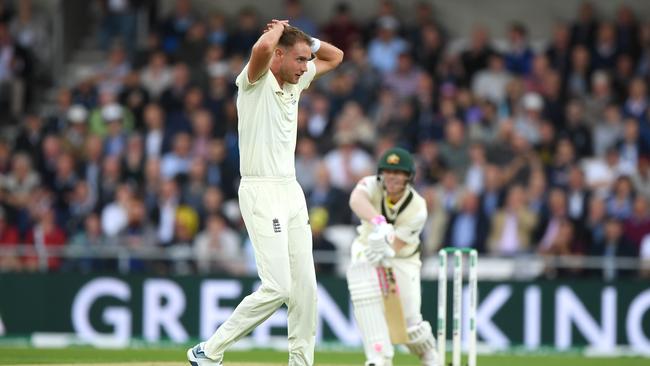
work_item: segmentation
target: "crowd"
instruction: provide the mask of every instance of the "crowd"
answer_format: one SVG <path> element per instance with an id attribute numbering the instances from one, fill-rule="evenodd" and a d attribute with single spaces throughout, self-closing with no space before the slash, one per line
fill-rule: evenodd
<path id="1" fill-rule="evenodd" d="M 329 21 L 319 25 L 303 14 L 299 1 L 287 0 L 285 11 L 290 23 L 346 51 L 344 62 L 335 72 L 316 81 L 300 100 L 295 170 L 311 208 L 316 250 L 334 250 L 322 232 L 327 226 L 356 224 L 346 201 L 359 178 L 375 173 L 377 157 L 390 146 L 399 145 L 416 154 L 417 172 L 413 185 L 426 197 L 430 210 L 421 248 L 426 258 L 442 245 L 477 248 L 483 254 L 511 257 L 524 254 L 650 257 L 650 107 L 647 90 L 650 79 L 650 23 L 639 21 L 629 7 L 622 5 L 613 18 L 599 18 L 593 4 L 581 3 L 575 19 L 556 24 L 541 46 L 532 47 L 525 24 L 512 23 L 500 48 L 486 28 L 477 24 L 469 34 L 452 39 L 436 20 L 430 4 L 423 2 L 408 10 L 417 16 L 408 24 L 390 1 L 380 1 L 370 22 L 356 21 L 346 3 L 337 4 Z M 189 0 L 177 0 L 170 14 L 155 18 L 142 48 L 132 43 L 135 1 L 106 1 L 105 16 L 100 24 L 101 43 L 108 55 L 105 62 L 82 74 L 72 87 L 59 90 L 56 110 L 44 115 L 27 110 L 21 114 L 17 139 L 0 141 L 0 249 L 23 242 L 38 248 L 119 246 L 135 249 L 159 247 L 192 249 L 197 259 L 188 270 L 245 273 L 250 267 L 250 248 L 236 202 L 239 176 L 234 78 L 240 73 L 265 21 L 251 8 L 243 8 L 235 17 L 197 11 Z M 21 44 L 19 15 L 7 16 L 0 6 L 0 86 L 20 75 L 10 60 L 30 51 Z M 110 261 L 67 261 L 51 256 L 47 264 L 50 270 L 112 269 Z M 35 270 L 40 263 L 30 256 L 0 256 L 0 270 Z M 132 262 L 132 270 L 166 270 L 170 263 Z M 318 265 L 321 271 L 331 271 L 332 266 Z"/>

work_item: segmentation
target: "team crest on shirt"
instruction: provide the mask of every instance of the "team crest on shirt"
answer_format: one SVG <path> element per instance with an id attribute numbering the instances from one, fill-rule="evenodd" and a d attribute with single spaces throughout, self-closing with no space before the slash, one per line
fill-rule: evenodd
<path id="1" fill-rule="evenodd" d="M 394 165 L 399 164 L 400 160 L 400 157 L 396 154 L 392 154 L 388 156 L 386 160 L 388 164 Z"/>

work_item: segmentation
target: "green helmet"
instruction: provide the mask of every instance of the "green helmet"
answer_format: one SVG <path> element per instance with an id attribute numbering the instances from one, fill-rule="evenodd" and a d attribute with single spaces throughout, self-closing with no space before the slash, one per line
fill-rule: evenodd
<path id="1" fill-rule="evenodd" d="M 397 147 L 393 147 L 395 148 L 388 149 L 382 156 L 379 161 L 378 166 L 378 175 L 384 170 L 394 170 L 403 171 L 409 174 L 411 178 L 415 173 L 415 167 L 413 159 L 411 155 L 407 150 Z"/>

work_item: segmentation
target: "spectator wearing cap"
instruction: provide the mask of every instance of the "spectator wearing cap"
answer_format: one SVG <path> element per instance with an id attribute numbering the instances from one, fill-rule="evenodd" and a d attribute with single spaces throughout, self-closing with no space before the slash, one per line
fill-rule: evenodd
<path id="1" fill-rule="evenodd" d="M 77 160 L 81 160 L 84 154 L 83 153 L 88 132 L 88 111 L 83 105 L 75 104 L 68 109 L 67 117 L 68 125 L 63 134 L 63 142 L 64 148 L 72 153 Z"/>
<path id="2" fill-rule="evenodd" d="M 368 46 L 368 56 L 370 64 L 376 69 L 383 74 L 391 72 L 397 68 L 399 55 L 407 50 L 408 43 L 397 35 L 399 28 L 399 23 L 395 17 L 391 16 L 382 16 L 377 21 L 377 34 L 370 42 Z"/>
<path id="3" fill-rule="evenodd" d="M 515 117 L 515 132 L 525 138 L 530 144 L 538 144 L 541 138 L 540 129 L 542 122 L 543 99 L 538 93 L 532 92 L 527 92 L 522 99 L 523 112 Z"/>
<path id="4" fill-rule="evenodd" d="M 113 103 L 106 106 L 102 109 L 102 117 L 107 126 L 107 135 L 104 140 L 104 154 L 107 156 L 121 156 L 123 153 L 126 147 L 128 137 L 122 123 L 123 117 L 123 108 L 121 105 Z"/>
<path id="5" fill-rule="evenodd" d="M 91 112 L 88 120 L 89 126 L 89 133 L 103 137 L 105 137 L 108 133 L 109 124 L 107 122 L 106 117 L 113 118 L 119 118 L 121 123 L 122 128 L 126 131 L 133 131 L 134 119 L 132 112 L 118 103 L 115 94 L 106 90 L 99 94 L 99 104 Z"/>

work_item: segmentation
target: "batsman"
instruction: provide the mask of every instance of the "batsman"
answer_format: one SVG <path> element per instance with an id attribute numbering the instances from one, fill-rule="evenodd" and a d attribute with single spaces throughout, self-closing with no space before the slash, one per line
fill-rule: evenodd
<path id="1" fill-rule="evenodd" d="M 415 168 L 411 153 L 401 148 L 390 148 L 379 159 L 377 174 L 360 180 L 351 194 L 349 203 L 352 210 L 362 220 L 357 229 L 358 235 L 351 247 L 351 263 L 347 273 L 347 280 L 356 320 L 362 336 L 367 366 L 391 366 L 394 353 L 393 344 L 405 344 L 411 352 L 419 357 L 423 366 L 438 366 L 435 340 L 430 323 L 424 320 L 420 311 L 421 299 L 420 272 L 421 268 L 419 238 L 427 217 L 427 210 L 425 201 L 412 186 Z"/>

